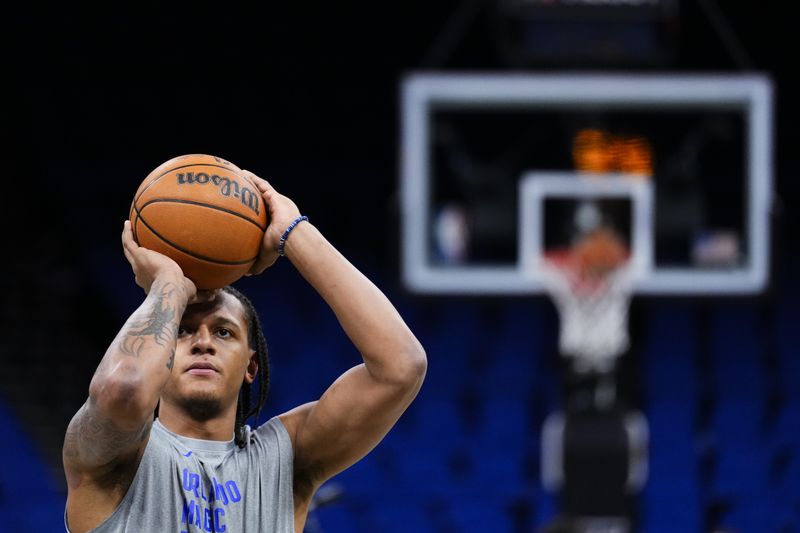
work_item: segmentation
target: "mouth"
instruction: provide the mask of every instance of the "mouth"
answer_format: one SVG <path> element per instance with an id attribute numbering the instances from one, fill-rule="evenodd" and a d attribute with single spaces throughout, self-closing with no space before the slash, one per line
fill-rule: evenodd
<path id="1" fill-rule="evenodd" d="M 192 375 L 203 376 L 210 376 L 219 373 L 216 367 L 210 363 L 206 362 L 196 362 L 189 366 L 186 372 Z"/>

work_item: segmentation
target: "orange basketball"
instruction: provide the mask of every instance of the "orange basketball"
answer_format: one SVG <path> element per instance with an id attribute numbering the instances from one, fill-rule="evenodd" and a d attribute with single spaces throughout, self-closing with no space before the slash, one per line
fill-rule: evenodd
<path id="1" fill-rule="evenodd" d="M 134 238 L 139 245 L 169 256 L 181 266 L 185 275 L 195 283 L 198 289 L 215 289 L 230 284 L 245 274 L 257 258 L 267 225 L 268 212 L 260 192 L 252 181 L 241 174 L 241 169 L 226 160 L 209 155 L 193 154 L 176 157 L 160 165 L 147 176 L 138 188 L 131 206 L 130 217 Z"/>
<path id="2" fill-rule="evenodd" d="M 581 267 L 601 272 L 611 270 L 618 267 L 627 260 L 627 251 L 621 240 L 610 230 L 600 227 L 589 234 L 577 244 L 575 251 L 576 257 Z"/>

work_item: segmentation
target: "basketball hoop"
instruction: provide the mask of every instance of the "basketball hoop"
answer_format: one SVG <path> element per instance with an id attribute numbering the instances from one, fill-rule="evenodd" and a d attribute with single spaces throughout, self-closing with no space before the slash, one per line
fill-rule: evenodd
<path id="1" fill-rule="evenodd" d="M 562 355 L 573 358 L 574 369 L 580 373 L 588 372 L 606 373 L 613 369 L 617 357 L 625 353 L 629 347 L 628 312 L 635 277 L 628 252 L 620 243 L 614 247 L 605 241 L 606 235 L 595 234 L 570 248 L 546 252 L 540 263 L 543 282 L 559 313 L 560 325 L 559 345 Z"/>

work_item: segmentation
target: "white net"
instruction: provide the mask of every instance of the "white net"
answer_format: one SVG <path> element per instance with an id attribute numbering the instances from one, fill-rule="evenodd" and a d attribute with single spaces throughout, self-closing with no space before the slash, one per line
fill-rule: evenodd
<path id="1" fill-rule="evenodd" d="M 563 356 L 574 358 L 574 369 L 580 372 L 607 372 L 613 369 L 616 358 L 625 353 L 629 347 L 628 312 L 634 277 L 628 262 L 599 278 L 588 281 L 568 262 L 556 262 L 544 260 L 541 265 L 544 283 L 559 312 L 560 326 L 559 347 Z"/>

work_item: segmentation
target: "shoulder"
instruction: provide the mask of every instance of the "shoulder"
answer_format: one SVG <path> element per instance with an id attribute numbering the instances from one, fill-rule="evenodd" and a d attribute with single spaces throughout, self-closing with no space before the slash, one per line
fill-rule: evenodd
<path id="1" fill-rule="evenodd" d="M 311 411 L 317 402 L 310 402 L 294 408 L 276 417 L 284 428 L 293 444 L 296 443 L 298 433 L 308 417 Z"/>
<path id="2" fill-rule="evenodd" d="M 270 419 L 254 429 L 249 426 L 245 426 L 245 440 L 248 444 L 247 447 L 257 450 L 265 450 L 271 455 L 277 454 L 278 456 L 293 459 L 294 453 L 293 439 L 288 429 L 279 416 Z"/>

